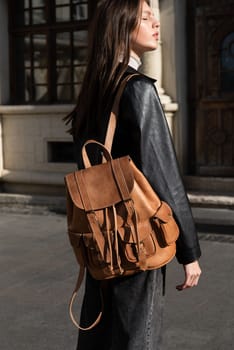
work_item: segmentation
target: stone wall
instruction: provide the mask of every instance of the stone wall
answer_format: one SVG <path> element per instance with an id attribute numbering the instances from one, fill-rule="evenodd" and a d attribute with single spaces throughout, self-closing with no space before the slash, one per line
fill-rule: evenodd
<path id="1" fill-rule="evenodd" d="M 43 193 L 56 192 L 59 187 L 63 186 L 63 180 L 64 174 L 75 169 L 75 163 L 58 163 L 50 162 L 48 155 L 48 142 L 72 142 L 71 136 L 66 132 L 66 128 L 62 119 L 73 107 L 69 105 L 62 105 L 60 106 L 1 106 L 0 109 L 2 133 L 2 142 L 3 158 L 1 176 L 1 180 L 4 185 L 4 190 L 11 192 L 17 190 L 18 194 L 27 192 L 27 187 L 29 192 Z"/>

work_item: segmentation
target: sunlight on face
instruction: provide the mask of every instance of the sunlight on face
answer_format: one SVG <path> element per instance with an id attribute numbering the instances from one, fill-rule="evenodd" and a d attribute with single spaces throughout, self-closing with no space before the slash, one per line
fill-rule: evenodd
<path id="1" fill-rule="evenodd" d="M 153 12 L 149 5 L 144 1 L 142 7 L 142 11 L 139 24 L 132 34 L 131 39 L 131 52 L 139 57 L 143 55 L 144 52 L 155 50 L 158 46 L 159 36 L 159 21 L 155 17 Z"/>

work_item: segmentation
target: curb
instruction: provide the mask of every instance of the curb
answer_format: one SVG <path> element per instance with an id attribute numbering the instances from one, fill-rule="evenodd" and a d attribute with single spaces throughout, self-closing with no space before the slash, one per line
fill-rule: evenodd
<path id="1" fill-rule="evenodd" d="M 66 214 L 66 198 L 61 196 L 27 195 L 18 194 L 0 193 L 0 203 L 1 211 L 8 212 L 16 212 L 32 214 L 34 213 L 41 214 L 45 214 L 53 212 L 59 214 Z"/>

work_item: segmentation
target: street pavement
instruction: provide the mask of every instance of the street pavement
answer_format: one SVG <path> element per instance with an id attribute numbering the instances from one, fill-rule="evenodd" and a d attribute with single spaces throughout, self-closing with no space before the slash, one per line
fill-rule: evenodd
<path id="1" fill-rule="evenodd" d="M 68 302 L 76 280 L 77 272 L 77 266 L 66 232 L 66 220 L 65 216 L 52 213 L 30 213 L 24 214 L 0 210 L 0 350 L 76 350 L 77 331 L 69 319 L 68 310 Z M 234 280 L 233 276 L 234 268 L 234 229 L 233 235 L 215 234 L 200 234 L 202 251 L 201 265 L 203 272 L 199 286 L 190 290 L 178 292 L 175 287 L 184 280 L 183 269 L 175 260 L 168 265 L 167 272 L 166 303 L 164 329 L 164 350 L 229 350 L 234 349 Z M 76 307 L 79 312 L 80 301 Z"/>

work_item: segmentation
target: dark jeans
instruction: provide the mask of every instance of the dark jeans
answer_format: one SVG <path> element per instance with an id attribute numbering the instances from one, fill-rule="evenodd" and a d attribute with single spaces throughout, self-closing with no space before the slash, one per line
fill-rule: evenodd
<path id="1" fill-rule="evenodd" d="M 143 272 L 131 276 L 105 281 L 104 290 L 104 312 L 101 321 L 95 328 L 89 331 L 80 331 L 79 334 L 77 350 L 94 350 L 98 349 L 107 350 L 161 350 L 162 336 L 162 325 L 164 297 L 165 268 L 156 270 Z M 88 326 L 95 320 L 101 308 L 99 282 L 95 280 L 87 273 L 86 282 L 86 289 L 82 307 L 81 320 L 81 326 Z"/>

